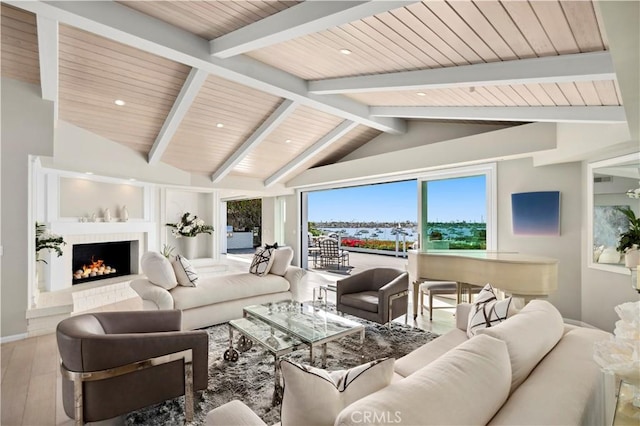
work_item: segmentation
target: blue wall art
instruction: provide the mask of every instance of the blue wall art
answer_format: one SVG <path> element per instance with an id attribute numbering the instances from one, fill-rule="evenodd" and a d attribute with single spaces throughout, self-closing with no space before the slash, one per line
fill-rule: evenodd
<path id="1" fill-rule="evenodd" d="M 513 231 L 514 235 L 529 236 L 560 236 L 560 191 L 544 191 L 542 192 L 533 192 L 512 194 L 512 213 Z"/>

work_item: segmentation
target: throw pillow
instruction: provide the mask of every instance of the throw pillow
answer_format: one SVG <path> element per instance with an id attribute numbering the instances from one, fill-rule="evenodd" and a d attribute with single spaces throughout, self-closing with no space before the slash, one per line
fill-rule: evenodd
<path id="1" fill-rule="evenodd" d="M 265 249 L 267 248 L 258 248 L 255 254 L 249 270 L 250 273 L 260 276 L 266 275 L 269 271 L 271 267 L 274 260 L 273 254 L 274 250 L 273 248 Z"/>
<path id="2" fill-rule="evenodd" d="M 189 287 L 197 287 L 198 275 L 196 271 L 191 264 L 188 259 L 178 254 L 172 262 L 172 266 L 173 268 L 179 285 Z"/>
<path id="3" fill-rule="evenodd" d="M 281 276 L 285 275 L 292 261 L 294 255 L 293 250 L 289 247 L 284 247 L 274 251 L 273 256 L 274 259 L 271 267 L 269 273 Z"/>
<path id="4" fill-rule="evenodd" d="M 467 333 L 468 337 L 473 337 L 481 329 L 493 326 L 505 320 L 508 316 L 512 300 L 510 297 L 503 300 L 498 300 L 494 290 L 490 284 L 487 284 L 478 294 L 476 301 L 472 304 L 470 313 L 468 319 Z"/>
<path id="5" fill-rule="evenodd" d="M 281 426 L 300 425 L 312 426 L 317 425 L 333 425 L 337 416 L 345 407 L 362 398 L 389 385 L 393 375 L 394 358 L 386 358 L 367 363 L 348 370 L 329 372 L 325 370 L 299 364 L 283 359 L 280 364 L 284 385 L 284 393 L 281 408 Z"/>
<path id="6" fill-rule="evenodd" d="M 151 283 L 161 287 L 167 290 L 169 290 L 177 286 L 177 279 L 173 268 L 170 261 L 158 252 L 148 251 L 141 257 L 141 265 L 143 272 Z"/>

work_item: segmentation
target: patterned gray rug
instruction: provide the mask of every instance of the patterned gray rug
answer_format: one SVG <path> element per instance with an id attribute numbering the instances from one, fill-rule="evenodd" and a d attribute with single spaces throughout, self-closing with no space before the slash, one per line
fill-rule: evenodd
<path id="1" fill-rule="evenodd" d="M 228 347 L 228 326 L 224 324 L 206 328 L 209 335 L 209 387 L 196 396 L 195 416 L 192 425 L 203 425 L 207 414 L 210 410 L 234 399 L 242 400 L 269 425 L 277 423 L 280 417 L 280 406 L 271 406 L 274 387 L 274 373 L 273 356 L 256 345 L 248 351 L 241 354 L 239 360 L 235 363 L 223 361 L 223 353 Z M 354 317 L 346 316 L 365 325 L 366 333 L 364 348 L 360 347 L 358 335 L 348 336 L 328 344 L 327 370 L 350 368 L 365 362 L 384 357 L 401 357 L 437 337 L 439 335 L 420 329 L 393 323 L 391 330 L 384 326 Z M 126 425 L 169 425 L 184 424 L 183 397 L 128 414 L 125 420 Z M 301 363 L 308 363 L 309 350 L 300 350 L 285 356 Z M 319 356 L 315 361 L 319 364 Z"/>

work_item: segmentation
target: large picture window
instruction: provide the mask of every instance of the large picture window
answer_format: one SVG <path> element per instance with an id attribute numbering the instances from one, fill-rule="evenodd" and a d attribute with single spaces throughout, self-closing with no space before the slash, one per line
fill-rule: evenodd
<path id="1" fill-rule="evenodd" d="M 425 250 L 495 250 L 495 223 L 494 216 L 495 206 L 494 173 L 495 167 L 491 165 L 437 172 L 422 177 L 419 181 L 421 247 Z"/>

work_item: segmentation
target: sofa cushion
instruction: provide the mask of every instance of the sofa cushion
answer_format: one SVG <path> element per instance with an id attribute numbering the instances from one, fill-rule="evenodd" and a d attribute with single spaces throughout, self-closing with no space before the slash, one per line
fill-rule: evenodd
<path id="1" fill-rule="evenodd" d="M 171 263 L 175 273 L 178 284 L 183 286 L 192 287 L 196 287 L 199 278 L 197 273 L 188 259 L 178 254 L 175 258 Z"/>
<path id="2" fill-rule="evenodd" d="M 507 345 L 511 362 L 512 376 L 511 392 L 518 388 L 545 355 L 553 348 L 563 335 L 564 331 L 563 319 L 558 310 L 550 303 L 544 300 L 532 300 L 517 314 L 505 321 L 493 327 L 479 330 L 478 334 L 485 334 L 504 341 Z"/>
<path id="3" fill-rule="evenodd" d="M 374 361 L 350 369 L 330 372 L 325 370 L 299 364 L 284 360 L 280 364 L 283 378 L 284 390 L 281 411 L 281 426 L 298 425 L 311 426 L 315 425 L 332 426 L 338 414 L 343 408 L 364 397 L 389 385 L 393 376 L 393 357 Z"/>
<path id="4" fill-rule="evenodd" d="M 377 313 L 378 309 L 378 291 L 362 291 L 364 292 L 344 294 L 341 297 L 341 304 L 361 310 Z"/>
<path id="5" fill-rule="evenodd" d="M 168 290 L 172 289 L 178 285 L 174 270 L 170 261 L 161 254 L 153 251 L 148 251 L 141 257 L 141 265 L 143 272 L 151 283 Z"/>
<path id="6" fill-rule="evenodd" d="M 502 300 L 498 300 L 494 290 L 490 284 L 486 284 L 484 288 L 479 292 L 475 301 L 472 305 L 468 318 L 467 333 L 468 337 L 475 336 L 480 329 L 494 326 L 507 319 L 512 300 L 511 297 Z"/>
<path id="7" fill-rule="evenodd" d="M 281 276 L 285 275 L 292 261 L 294 253 L 291 247 L 282 247 L 277 249 L 273 253 L 273 262 L 269 271 L 269 273 Z"/>
<path id="8" fill-rule="evenodd" d="M 249 272 L 258 276 L 263 276 L 268 274 L 274 260 L 273 252 L 276 250 L 273 248 L 260 248 L 262 247 L 256 249 L 256 251 L 249 269 Z"/>
<path id="9" fill-rule="evenodd" d="M 183 310 L 233 300 L 268 294 L 288 291 L 290 284 L 285 278 L 271 274 L 261 277 L 248 273 L 238 273 L 204 278 L 200 278 L 197 287 L 190 287 L 178 286 L 170 291 L 174 301 L 174 308 Z"/>
<path id="10" fill-rule="evenodd" d="M 383 389 L 355 402 L 343 410 L 336 420 L 335 425 L 391 424 L 418 425 L 473 425 L 486 424 L 500 408 L 509 395 L 511 376 L 509 357 L 505 342 L 486 336 L 477 336 L 461 344 L 430 364 L 402 380 L 391 384 Z"/>
<path id="11" fill-rule="evenodd" d="M 460 344 L 469 340 L 465 331 L 457 329 L 453 329 L 439 337 L 396 360 L 395 367 L 395 372 L 405 377 L 410 375 L 429 364 Z"/>
<path id="12" fill-rule="evenodd" d="M 611 335 L 601 330 L 576 327 L 570 329 L 557 344 L 541 361 L 522 384 L 511 395 L 507 401 L 491 421 L 489 425 L 598 425 L 607 424 L 600 399 L 604 394 L 604 377 L 599 367 L 593 360 L 593 349 L 595 342 L 609 339 Z"/>

